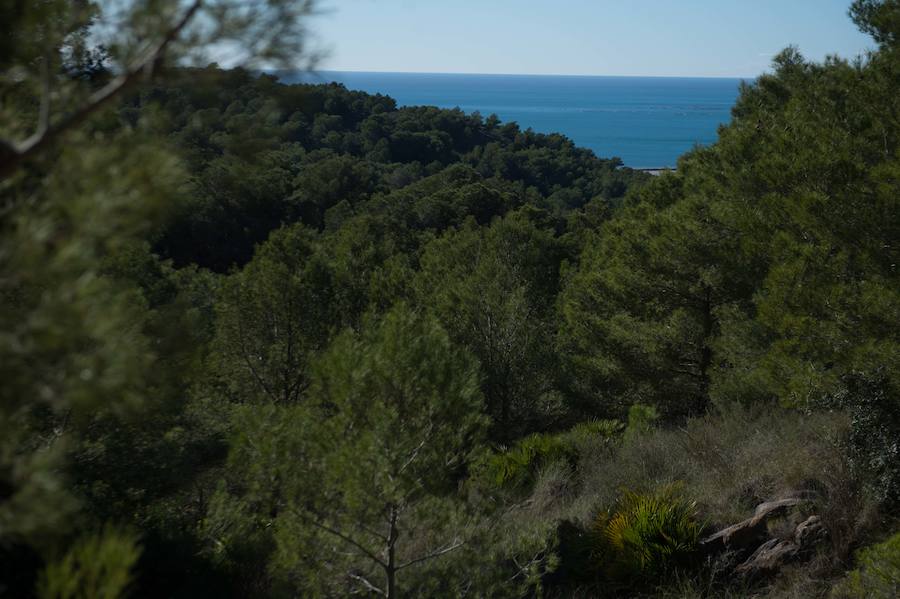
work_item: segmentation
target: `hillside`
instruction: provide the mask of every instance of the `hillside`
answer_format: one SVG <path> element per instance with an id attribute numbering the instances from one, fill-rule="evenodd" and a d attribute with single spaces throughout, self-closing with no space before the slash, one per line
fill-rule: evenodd
<path id="1" fill-rule="evenodd" d="M 330 85 L 289 84 L 242 69 L 171 67 L 154 80 L 133 85 L 51 147 L 0 176 L 0 332 L 0 431 L 0 597 L 331 597 L 352 595 L 398 597 L 895 597 L 900 587 L 900 271 L 900 3 L 855 2 L 850 14 L 879 46 L 867 57 L 810 62 L 790 47 L 775 58 L 772 72 L 745 86 L 716 144 L 683 155 L 676 170 L 652 176 L 577 147 L 564 136 L 539 134 L 489 116 L 428 107 L 398 108 L 394 99 Z M 41 122 L 35 88 L 21 82 L 4 89 L 4 117 Z M 60 75 L 86 93 L 116 82 L 114 73 L 82 60 Z"/>

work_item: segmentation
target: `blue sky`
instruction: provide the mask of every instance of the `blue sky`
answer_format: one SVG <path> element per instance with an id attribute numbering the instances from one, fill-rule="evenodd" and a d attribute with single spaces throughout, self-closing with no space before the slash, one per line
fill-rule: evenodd
<path id="1" fill-rule="evenodd" d="M 857 30 L 846 14 L 851 0 L 320 0 L 323 13 L 310 24 L 328 55 L 320 64 L 320 69 L 376 71 L 659 76 L 755 76 L 767 68 L 773 55 L 789 44 L 797 45 L 807 57 L 819 60 L 832 53 L 851 58 L 872 46 L 871 40 Z"/>

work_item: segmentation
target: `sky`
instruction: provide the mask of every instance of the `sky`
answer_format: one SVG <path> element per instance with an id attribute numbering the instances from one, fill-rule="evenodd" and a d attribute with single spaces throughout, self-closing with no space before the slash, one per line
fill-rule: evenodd
<path id="1" fill-rule="evenodd" d="M 832 53 L 851 58 L 874 46 L 869 38 L 858 31 L 846 14 L 851 0 L 320 0 L 320 13 L 310 24 L 327 56 L 319 65 L 320 70 L 456 73 L 728 77 L 753 77 L 766 70 L 775 54 L 788 45 L 796 45 L 807 58 L 819 60 Z"/>

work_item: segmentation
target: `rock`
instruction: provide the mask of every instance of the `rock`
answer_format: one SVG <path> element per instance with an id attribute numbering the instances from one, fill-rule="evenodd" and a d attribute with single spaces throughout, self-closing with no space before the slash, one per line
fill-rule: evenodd
<path id="1" fill-rule="evenodd" d="M 822 522 L 821 517 L 815 515 L 808 518 L 797 526 L 794 532 L 793 538 L 795 543 L 802 548 L 806 549 L 822 541 L 827 535 L 827 531 Z"/>
<path id="2" fill-rule="evenodd" d="M 746 579 L 755 579 L 771 576 L 786 564 L 800 557 L 828 535 L 820 516 L 810 516 L 798 525 L 784 538 L 769 538 L 768 522 L 773 519 L 784 516 L 806 500 L 799 492 L 797 496 L 763 503 L 757 506 L 753 516 L 737 524 L 728 527 L 704 539 L 700 543 L 702 549 L 709 555 L 727 556 L 739 560 L 751 553 L 745 560 L 733 569 L 734 574 Z"/>
<path id="3" fill-rule="evenodd" d="M 799 546 L 791 540 L 770 539 L 759 547 L 746 561 L 735 569 L 736 573 L 746 578 L 754 578 L 772 575 L 788 562 L 796 558 L 800 550 Z"/>
<path id="4" fill-rule="evenodd" d="M 756 509 L 753 516 L 737 524 L 728 527 L 700 541 L 701 548 L 708 553 L 718 553 L 725 550 L 738 551 L 751 549 L 759 545 L 767 536 L 767 523 L 769 519 L 783 515 L 790 509 L 800 504 L 804 500 L 797 498 L 786 498 L 780 500 L 762 503 Z"/>
<path id="5" fill-rule="evenodd" d="M 761 504 L 756 508 L 754 516 L 750 520 L 755 522 L 760 520 L 765 521 L 771 518 L 783 516 L 791 508 L 798 506 L 805 500 L 795 497 L 793 498 L 787 498 L 775 501 L 767 502 Z"/>
<path id="6" fill-rule="evenodd" d="M 734 570 L 737 574 L 746 578 L 759 578 L 769 576 L 775 573 L 786 564 L 798 558 L 800 554 L 822 540 L 828 534 L 823 524 L 820 517 L 815 515 L 809 517 L 797 526 L 789 539 L 771 539 L 763 544 L 742 564 Z"/>
<path id="7" fill-rule="evenodd" d="M 765 538 L 766 531 L 765 522 L 755 524 L 751 524 L 751 518 L 742 522 L 726 528 L 700 541 L 700 547 L 707 553 L 713 554 L 725 551 L 735 551 L 744 550 L 754 547 Z"/>

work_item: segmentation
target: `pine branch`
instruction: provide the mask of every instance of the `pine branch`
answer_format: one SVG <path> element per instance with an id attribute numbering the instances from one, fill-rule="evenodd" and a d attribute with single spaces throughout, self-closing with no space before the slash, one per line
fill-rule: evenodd
<path id="1" fill-rule="evenodd" d="M 0 139 L 0 145 L 5 151 L 0 157 L 0 182 L 7 177 L 24 162 L 34 157 L 67 132 L 83 123 L 96 112 L 108 104 L 138 80 L 142 73 L 149 72 L 168 47 L 180 34 L 202 7 L 204 0 L 195 0 L 185 13 L 166 33 L 161 41 L 146 51 L 141 58 L 132 63 L 127 69 L 102 88 L 90 96 L 84 105 L 54 124 L 49 124 L 49 113 L 43 108 L 49 97 L 42 98 L 42 109 L 37 130 L 32 136 L 20 143 Z M 48 95 L 45 82 L 44 95 Z"/>

